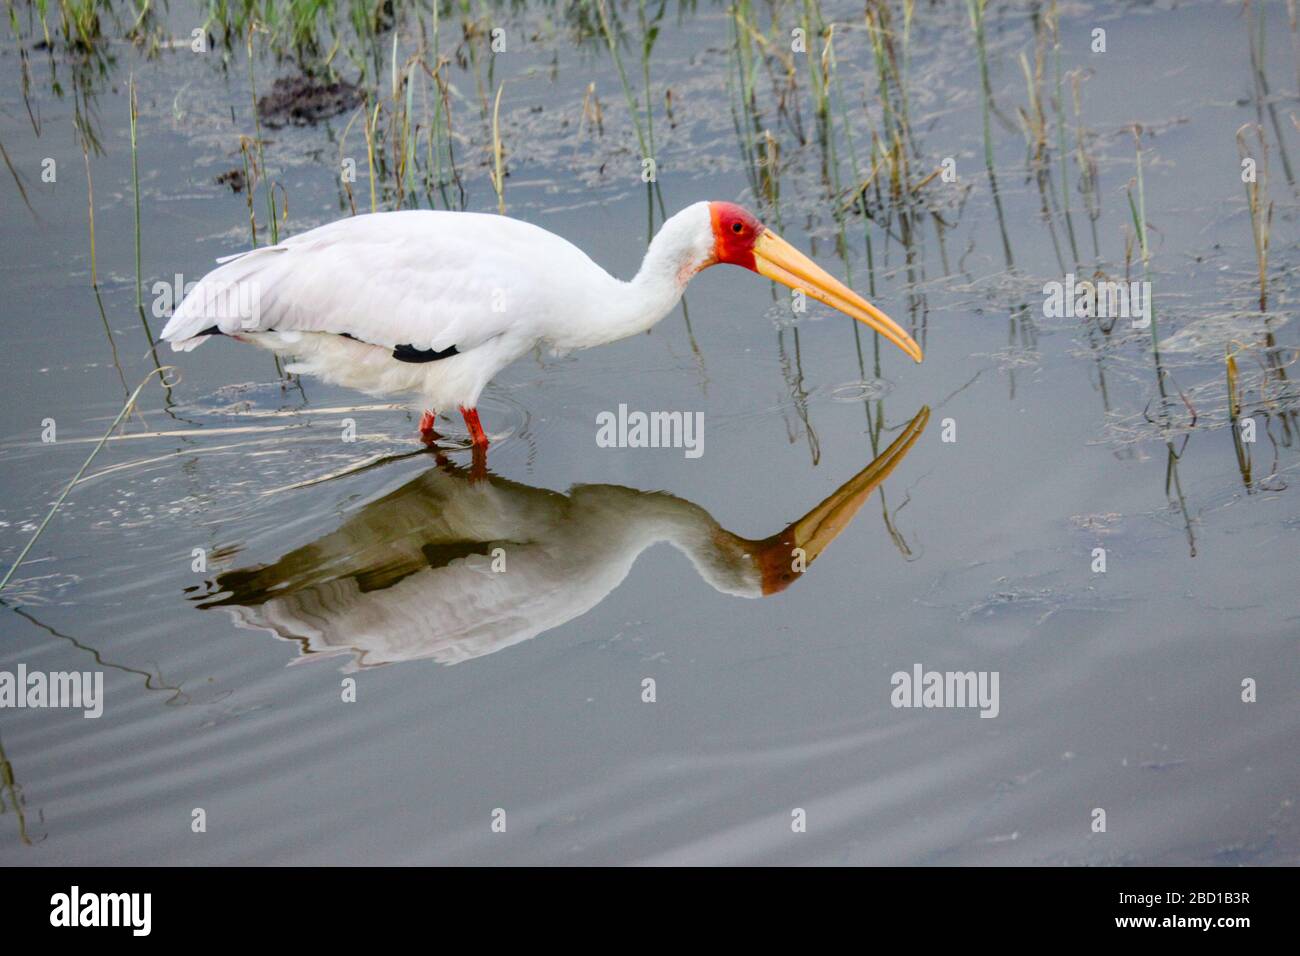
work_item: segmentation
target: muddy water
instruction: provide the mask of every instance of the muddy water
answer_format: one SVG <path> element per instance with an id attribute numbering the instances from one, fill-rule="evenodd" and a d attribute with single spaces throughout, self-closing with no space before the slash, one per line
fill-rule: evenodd
<path id="1" fill-rule="evenodd" d="M 1031 110 L 1017 55 L 1034 56 L 1034 20 L 1020 7 L 987 14 L 999 215 L 984 166 L 978 61 L 961 5 L 919 8 L 910 39 L 909 106 L 920 178 L 951 156 L 958 181 L 925 187 L 932 209 L 910 225 L 847 213 L 842 250 L 803 74 L 802 145 L 762 88 L 763 121 L 782 141 L 780 206 L 755 200 L 726 93 L 735 64 L 726 11 L 706 3 L 662 19 L 651 62 L 659 186 L 668 212 L 700 199 L 740 199 L 911 329 L 927 350 L 920 367 L 817 306 L 795 315 L 764 280 L 716 269 L 692 282 L 686 305 L 648 335 L 567 358 L 527 357 L 498 378 L 479 407 L 493 443 L 488 481 L 472 482 L 460 423 L 444 420 L 440 453 L 419 453 L 407 410 L 309 380 L 284 384 L 268 355 L 221 340 L 175 357 L 177 383 L 147 388 L 139 415 L 97 456 L 2 597 L 0 670 L 103 672 L 105 711 L 3 709 L 0 859 L 7 863 L 1291 863 L 1297 862 L 1298 505 L 1296 386 L 1275 370 L 1295 359 L 1296 203 L 1267 109 L 1258 111 L 1245 25 L 1236 6 L 1063 8 L 1061 71 L 1086 70 L 1080 117 L 1098 176 L 1097 250 L 1075 164 L 1067 166 L 1068 224 L 1050 109 L 1047 190 L 1028 165 L 1016 109 Z M 0 554 L 6 568 L 152 364 L 154 283 L 191 280 L 250 241 L 246 198 L 216 179 L 242 167 L 238 136 L 254 134 L 246 58 L 176 46 L 149 58 L 117 41 L 103 69 L 5 37 L 0 139 L 27 189 L 29 212 L 7 172 L 0 193 L 0 321 L 6 342 L 0 424 Z M 647 241 L 647 200 L 636 137 L 608 48 L 554 15 L 499 15 L 514 44 L 497 57 L 508 211 L 568 237 L 617 275 L 632 275 Z M 263 130 L 266 165 L 288 199 L 287 233 L 346 215 L 339 156 L 358 159 L 357 204 L 368 207 L 364 138 L 348 115 Z M 1125 269 L 1134 121 L 1140 124 L 1160 367 L 1147 329 L 1044 314 L 1044 285 L 1073 273 L 1142 279 L 1139 253 Z M 839 82 L 834 170 L 843 193 L 854 180 L 847 130 L 862 164 L 881 113 L 859 6 L 832 3 Z M 599 446 L 596 417 L 618 409 L 704 413 L 704 452 Z M 1263 316 L 1235 132 L 1262 117 L 1269 138 L 1270 302 Z M 893 707 L 891 676 L 915 669 L 998 674 L 998 710 Z M 470 59 L 452 69 L 467 207 L 495 210 L 487 163 L 491 141 Z M 1287 149 L 1296 149 L 1294 75 L 1281 4 L 1272 4 L 1266 71 Z M 134 211 L 126 83 L 136 78 L 146 330 L 135 308 Z M 1224 348 L 1238 349 L 1243 414 L 1259 428 L 1245 469 L 1232 439 Z M 91 283 L 85 163 L 73 121 L 85 109 L 104 149 L 90 158 L 101 313 Z M 798 544 L 816 563 L 780 581 L 758 558 Z M 255 63 L 259 91 L 297 68 L 263 55 Z M 164 29 L 183 38 L 202 17 L 178 3 Z M 592 82 L 603 106 L 599 133 L 582 112 Z M 622 51 L 635 92 L 642 84 L 636 40 Z M 409 22 L 395 31 L 403 58 L 419 33 Z M 1106 29 L 1107 52 L 1091 52 L 1093 28 Z"/>

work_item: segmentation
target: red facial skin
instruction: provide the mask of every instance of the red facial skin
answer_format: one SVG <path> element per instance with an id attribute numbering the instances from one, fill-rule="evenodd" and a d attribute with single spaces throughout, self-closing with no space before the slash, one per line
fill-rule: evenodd
<path id="1" fill-rule="evenodd" d="M 710 209 L 715 240 L 714 253 L 715 262 L 736 265 L 751 270 L 756 270 L 753 252 L 754 244 L 765 228 L 753 215 L 737 204 L 726 202 L 710 202 Z"/>

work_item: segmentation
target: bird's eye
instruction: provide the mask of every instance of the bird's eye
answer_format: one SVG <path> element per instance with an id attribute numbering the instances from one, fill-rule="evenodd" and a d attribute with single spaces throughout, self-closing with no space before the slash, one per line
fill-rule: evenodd
<path id="1" fill-rule="evenodd" d="M 734 222 L 732 228 L 734 233 L 739 234 L 743 232 L 744 228 L 743 224 L 738 221 Z"/>

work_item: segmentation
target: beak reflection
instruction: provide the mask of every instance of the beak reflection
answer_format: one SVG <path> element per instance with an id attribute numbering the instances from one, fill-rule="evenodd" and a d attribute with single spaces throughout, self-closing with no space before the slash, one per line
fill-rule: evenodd
<path id="1" fill-rule="evenodd" d="M 842 533 L 871 494 L 908 454 L 929 420 L 929 408 L 922 408 L 884 453 L 802 517 L 767 539 L 746 539 L 723 528 L 701 507 L 676 496 L 612 485 L 578 485 L 565 494 L 492 476 L 474 481 L 469 471 L 443 460 L 395 491 L 361 506 L 336 529 L 268 564 L 225 571 L 194 599 L 201 608 L 225 608 L 241 627 L 264 630 L 298 644 L 303 655 L 351 656 L 354 668 L 422 658 L 451 664 L 491 654 L 576 619 L 595 607 L 625 579 L 642 550 L 664 540 L 686 554 L 706 584 L 723 593 L 756 598 L 785 590 Z"/>

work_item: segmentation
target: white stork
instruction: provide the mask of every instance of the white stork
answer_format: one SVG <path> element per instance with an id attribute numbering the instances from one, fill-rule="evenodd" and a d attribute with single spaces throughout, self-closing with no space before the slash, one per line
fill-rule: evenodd
<path id="1" fill-rule="evenodd" d="M 476 450 L 488 445 L 475 408 L 483 388 L 499 371 L 541 343 L 560 353 L 611 342 L 648 330 L 673 309 L 693 275 L 718 263 L 739 265 L 795 289 L 866 324 L 920 363 L 923 351 L 901 327 L 733 203 L 700 201 L 669 218 L 652 241 L 637 275 L 629 282 L 613 278 L 573 244 L 537 226 L 503 216 L 462 212 L 407 210 L 348 217 L 266 247 L 225 258 L 183 299 L 161 334 L 176 350 L 189 351 L 213 335 L 224 334 L 295 358 L 289 368 L 374 395 L 412 395 L 426 410 L 419 429 L 427 443 L 433 439 L 434 409 L 461 408 Z"/>

